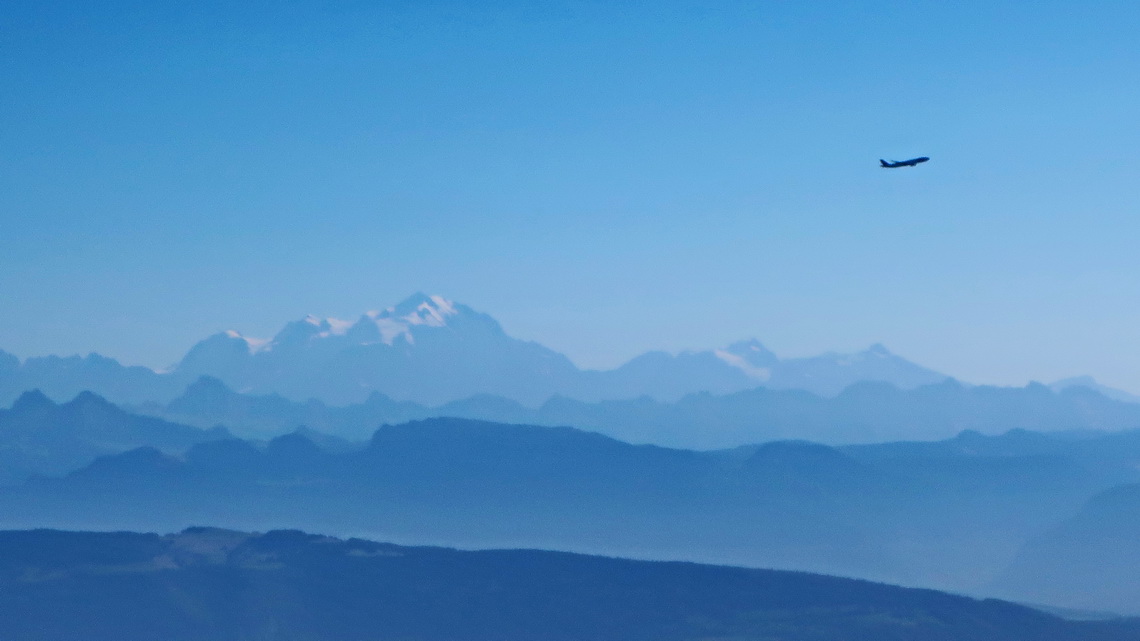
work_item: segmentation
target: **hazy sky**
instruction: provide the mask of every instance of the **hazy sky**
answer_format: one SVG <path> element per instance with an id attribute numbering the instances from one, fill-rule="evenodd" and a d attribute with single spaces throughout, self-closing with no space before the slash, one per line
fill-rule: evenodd
<path id="1" fill-rule="evenodd" d="M 157 367 L 176 361 L 195 340 L 228 327 L 263 337 L 307 313 L 352 318 L 421 290 L 450 297 L 497 317 L 509 333 L 565 352 L 581 366 L 612 366 L 646 349 L 707 348 L 754 335 L 782 356 L 855 350 L 877 341 L 913 360 L 972 382 L 1016 383 L 1089 373 L 1107 383 L 1140 392 L 1140 4 L 1133 2 L 773 2 L 501 2 L 6 2 L 0 19 L 0 347 L 21 356 L 96 352 Z M 918 169 L 880 170 L 878 158 L 933 157 Z"/>

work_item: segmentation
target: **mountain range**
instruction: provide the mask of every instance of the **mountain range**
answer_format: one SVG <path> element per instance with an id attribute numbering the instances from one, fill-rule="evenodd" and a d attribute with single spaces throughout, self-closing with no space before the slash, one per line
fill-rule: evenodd
<path id="1" fill-rule="evenodd" d="M 38 391 L 29 391 L 20 396 L 9 410 L 0 409 L 0 485 L 18 483 L 32 476 L 51 476 L 64 474 L 86 465 L 99 456 L 117 453 L 143 446 L 153 447 L 171 454 L 180 453 L 199 443 L 233 437 L 226 429 L 218 427 L 206 430 L 129 413 L 90 392 L 83 392 L 67 403 L 57 404 Z"/>
<path id="2" fill-rule="evenodd" d="M 781 441 L 710 452 L 633 445 L 581 430 L 438 418 L 379 428 L 366 443 L 322 442 L 300 432 L 262 442 L 233 439 L 205 440 L 178 454 L 143 447 L 101 457 L 60 477 L 37 476 L 0 490 L 0 527 L 172 531 L 200 523 L 257 531 L 284 527 L 416 544 L 441 544 L 468 548 L 529 547 L 652 559 L 674 559 L 809 571 L 972 593 L 1023 599 L 1038 594 L 1032 580 L 1008 574 L 1015 558 L 1099 493 L 1140 481 L 1140 431 L 1106 434 L 1085 432 L 1046 434 L 1018 430 L 996 437 L 968 431 L 950 440 L 833 447 L 801 441 Z M 1048 598 L 1035 601 L 1060 606 L 1083 602 L 1059 584 Z M 1140 613 L 1140 602 L 1117 598 L 1120 612 Z"/>
<path id="3" fill-rule="evenodd" d="M 448 416 L 497 422 L 551 426 L 578 425 L 623 441 L 689 449 L 729 448 L 795 437 L 830 444 L 908 440 L 938 441 L 965 432 L 995 435 L 1019 429 L 1064 434 L 1112 432 L 1140 427 L 1140 405 L 1110 400 L 1086 388 L 1069 388 L 1057 393 L 1039 385 L 1017 388 L 966 387 L 952 381 L 907 391 L 876 383 L 855 384 L 833 399 L 800 391 L 759 389 L 722 396 L 696 394 L 671 404 L 647 400 L 586 403 L 556 397 L 535 410 L 499 397 L 477 397 L 434 407 L 395 401 L 376 393 L 363 404 L 338 407 L 312 400 L 300 404 L 277 395 L 255 396 L 236 393 L 216 379 L 203 377 L 167 406 L 149 404 L 127 411 L 88 391 L 65 403 L 55 403 L 39 391 L 26 392 L 7 410 L 0 409 L 0 485 L 17 484 L 30 477 L 61 475 L 87 465 L 97 457 L 148 445 L 175 456 L 200 443 L 240 437 L 261 441 L 296 432 L 326 449 L 341 452 L 362 448 L 379 426 Z"/>
<path id="4" fill-rule="evenodd" d="M 362 402 L 374 391 L 399 400 L 435 405 L 482 394 L 501 396 L 532 407 L 556 395 L 589 402 L 646 396 L 669 403 L 695 391 L 722 394 L 764 386 L 773 389 L 801 389 L 829 397 L 858 381 L 883 381 L 905 389 L 946 380 L 946 376 L 909 362 L 878 345 L 852 356 L 832 353 L 810 358 L 780 359 L 755 340 L 737 342 L 723 349 L 675 354 L 648 352 L 613 370 L 581 370 L 565 356 L 536 343 L 510 337 L 492 317 L 441 297 L 417 294 L 388 309 L 368 312 L 355 321 L 310 316 L 287 324 L 271 340 L 253 339 L 233 330 L 218 333 L 195 344 L 176 365 L 161 373 L 142 367 L 127 367 L 100 355 L 19 359 L 0 351 L 0 403 L 9 403 L 25 390 L 40 389 L 53 398 L 68 398 L 88 389 L 118 403 L 167 402 L 200 376 L 214 376 L 236 390 L 260 394 L 277 393 L 294 400 L 314 398 L 337 404 Z"/>
<path id="5" fill-rule="evenodd" d="M 177 364 L 161 372 L 139 366 L 126 366 L 100 355 L 19 359 L 0 350 L 0 405 L 9 404 L 24 391 L 38 389 L 54 399 L 66 399 L 88 390 L 120 404 L 167 403 L 202 375 L 217 378 L 233 389 L 252 394 L 277 394 L 295 401 L 314 399 L 337 405 L 365 402 L 374 392 L 396 400 L 435 406 L 483 395 L 501 397 L 534 409 L 555 396 L 585 402 L 649 398 L 666 404 L 700 392 L 722 395 L 763 387 L 775 390 L 800 390 L 831 398 L 857 382 L 886 382 L 904 391 L 945 381 L 949 377 L 901 358 L 879 344 L 854 354 L 829 353 L 807 358 L 779 358 L 755 339 L 736 342 L 721 349 L 677 353 L 647 352 L 612 370 L 580 370 L 565 356 L 539 344 L 510 337 L 492 317 L 439 296 L 416 294 L 391 308 L 367 312 L 355 321 L 309 316 L 287 324 L 271 339 L 253 339 L 231 329 L 197 342 Z M 1088 376 L 1054 382 L 1053 390 L 1084 386 L 1126 403 L 1140 400 L 1125 392 L 1100 385 Z"/>
<path id="6" fill-rule="evenodd" d="M 932 639 L 978 641 L 1129 641 L 1140 636 L 1137 620 L 1069 621 L 1018 604 L 818 575 L 682 563 L 649 562 L 531 550 L 462 551 L 429 547 L 408 547 L 357 539 L 338 539 L 292 531 L 272 531 L 262 534 L 197 527 L 168 535 L 122 532 L 0 531 L 0 638 L 30 641 L 88 640 L 93 641 L 244 641 L 249 639 L 475 641 L 538 639 L 553 641 L 692 641 L 716 639 L 806 641 L 926 641 Z"/>
<path id="7" fill-rule="evenodd" d="M 852 356 L 780 359 L 753 340 L 706 352 L 649 353 L 610 371 L 581 370 L 559 353 L 507 336 L 492 318 L 438 297 L 416 296 L 386 311 L 365 313 L 357 322 L 309 318 L 289 324 L 271 340 L 260 341 L 229 331 L 207 338 L 167 372 L 126 366 L 100 356 L 19 360 L 0 352 L 0 397 L 15 399 L 10 410 L 0 410 L 0 527 L 172 531 L 202 523 L 244 530 L 294 529 L 415 544 L 553 549 L 648 559 L 700 561 L 832 574 L 1066 607 L 1140 614 L 1140 596 L 1132 569 L 1139 563 L 1140 407 L 1136 398 L 1083 377 L 1021 388 L 966 385 L 903 360 L 879 346 Z"/>
<path id="8" fill-rule="evenodd" d="M 781 439 L 805 439 L 834 444 L 900 440 L 932 440 L 949 438 L 967 429 L 995 435 L 1014 429 L 1045 431 L 1088 430 L 1109 431 L 1140 428 L 1140 404 L 1117 401 L 1081 385 L 1055 391 L 1036 383 L 1023 388 L 962 385 L 952 380 L 903 391 L 887 383 L 855 383 L 831 398 L 800 390 L 775 390 L 762 387 L 720 395 L 706 393 L 692 394 L 670 403 L 646 398 L 588 403 L 556 395 L 535 409 L 503 397 L 483 395 L 434 406 L 393 399 L 376 392 L 362 403 L 335 407 L 316 400 L 296 402 L 278 395 L 239 394 L 214 377 L 202 377 L 168 404 L 146 404 L 133 409 L 137 412 L 204 428 L 222 425 L 246 437 L 269 438 L 303 427 L 349 440 L 367 439 L 379 425 L 444 416 L 513 423 L 555 426 L 568 425 L 596 431 L 624 441 L 693 449 L 723 448 Z"/>

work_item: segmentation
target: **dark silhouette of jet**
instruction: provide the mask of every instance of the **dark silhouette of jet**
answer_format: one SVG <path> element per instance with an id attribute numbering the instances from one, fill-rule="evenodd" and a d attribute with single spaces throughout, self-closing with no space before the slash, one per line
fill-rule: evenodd
<path id="1" fill-rule="evenodd" d="M 912 167 L 916 166 L 921 163 L 928 162 L 930 158 L 924 156 L 902 161 L 887 161 L 880 158 L 881 168 L 889 168 Z"/>

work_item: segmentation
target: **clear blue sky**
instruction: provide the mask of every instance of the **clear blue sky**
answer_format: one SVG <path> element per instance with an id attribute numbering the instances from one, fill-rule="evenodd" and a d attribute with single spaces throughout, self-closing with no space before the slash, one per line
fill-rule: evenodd
<path id="1" fill-rule="evenodd" d="M 420 290 L 446 295 L 497 317 L 509 333 L 562 350 L 582 366 L 612 366 L 646 349 L 707 348 L 754 335 L 783 356 L 861 349 L 872 342 L 968 381 L 1012 384 L 1089 373 L 1108 383 L 1140 392 L 1140 4 L 1132 2 L 550 2 L 326 2 L 7 2 L 0 15 L 0 347 L 22 356 L 98 352 L 132 363 L 167 366 L 199 338 L 230 327 L 260 337 L 307 313 L 351 318 Z M 877 158 L 933 157 L 917 169 L 879 170 Z"/>

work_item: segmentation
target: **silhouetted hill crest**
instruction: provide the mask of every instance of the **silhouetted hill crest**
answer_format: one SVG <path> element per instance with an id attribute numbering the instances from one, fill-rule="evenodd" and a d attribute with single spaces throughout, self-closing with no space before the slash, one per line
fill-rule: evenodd
<path id="1" fill-rule="evenodd" d="M 398 546 L 357 539 L 343 540 L 291 530 L 274 530 L 261 534 L 194 527 L 173 535 L 42 531 L 0 531 L 0 636 L 38 641 L 86 638 L 122 641 L 229 641 L 267 637 L 334 641 L 378 638 L 429 641 L 489 641 L 505 639 L 541 639 L 548 641 L 692 641 L 712 639 L 822 641 L 826 639 L 916 641 L 959 639 L 973 641 L 1131 641 L 1140 631 L 1135 621 L 1073 622 L 1011 603 L 811 574 L 669 562 L 652 562 L 528 550 L 461 551 L 443 548 Z"/>
<path id="2" fill-rule="evenodd" d="M 64 404 L 56 404 L 40 391 L 34 390 L 20 396 L 10 409 L 0 411 L 0 483 L 17 483 L 29 477 L 59 475 L 85 466 L 98 456 L 120 452 L 142 446 L 151 446 L 168 451 L 181 452 L 200 442 L 232 437 L 224 428 L 204 429 L 129 413 L 96 394 L 84 392 Z"/>
<path id="3" fill-rule="evenodd" d="M 148 479 L 152 482 L 183 471 L 183 462 L 178 458 L 165 454 L 153 447 L 141 447 L 118 454 L 98 457 L 91 464 L 68 475 L 72 479 L 87 482 L 120 481 L 129 480 Z"/>
<path id="4" fill-rule="evenodd" d="M 546 426 L 569 425 L 610 435 L 624 441 L 685 448 L 722 448 L 775 440 L 804 439 L 835 444 L 950 438 L 966 429 L 994 435 L 1017 427 L 1034 431 L 1117 430 L 1140 427 L 1140 404 L 1119 402 L 1081 387 L 1054 392 L 1042 386 L 1010 388 L 965 385 L 952 379 L 906 391 L 882 382 L 859 382 L 834 397 L 823 397 L 801 390 L 776 390 L 762 387 L 721 395 L 704 392 L 689 394 L 674 403 L 663 403 L 648 396 L 590 403 L 556 394 L 535 409 L 503 397 L 481 395 L 432 407 L 373 394 L 366 403 L 338 407 L 311 400 L 300 404 L 276 395 L 258 396 L 239 394 L 215 380 L 203 380 L 156 415 L 205 427 L 220 424 L 236 427 L 249 436 L 267 437 L 291 431 L 302 425 L 352 440 L 365 440 L 378 425 L 443 416 Z"/>
<path id="5" fill-rule="evenodd" d="M 49 398 L 39 389 L 34 389 L 22 393 L 13 404 L 10 411 L 16 413 L 28 413 L 49 411 L 58 408 L 57 404 Z"/>

